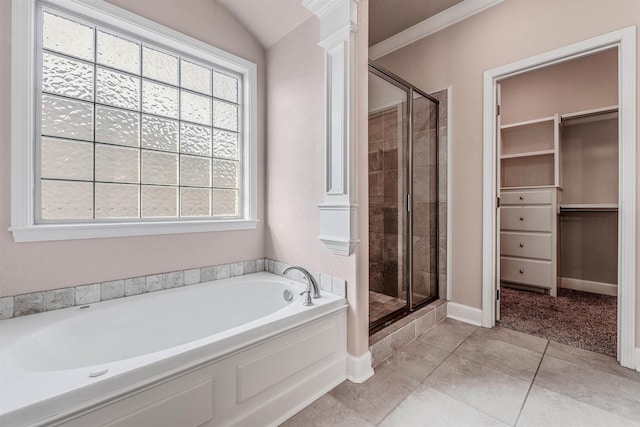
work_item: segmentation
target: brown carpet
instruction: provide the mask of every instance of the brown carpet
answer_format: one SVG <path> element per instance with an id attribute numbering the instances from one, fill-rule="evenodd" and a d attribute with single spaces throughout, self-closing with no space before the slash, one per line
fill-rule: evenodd
<path id="1" fill-rule="evenodd" d="M 617 297 L 564 289 L 558 289 L 558 297 L 554 298 L 547 295 L 501 287 L 501 319 L 499 324 L 504 327 L 561 343 L 615 357 L 617 348 Z"/>

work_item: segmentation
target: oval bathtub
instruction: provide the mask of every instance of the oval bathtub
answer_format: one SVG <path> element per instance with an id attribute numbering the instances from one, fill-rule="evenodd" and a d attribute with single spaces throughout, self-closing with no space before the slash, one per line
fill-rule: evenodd
<path id="1" fill-rule="evenodd" d="M 323 291 L 312 307 L 304 307 L 299 294 L 305 287 L 299 283 L 267 272 L 243 276 L 5 320 L 0 323 L 0 425 L 135 425 L 143 422 L 158 425 L 264 425 L 281 421 L 295 409 L 344 379 L 346 366 L 346 299 Z M 294 299 L 286 301 L 283 295 L 288 288 Z"/>

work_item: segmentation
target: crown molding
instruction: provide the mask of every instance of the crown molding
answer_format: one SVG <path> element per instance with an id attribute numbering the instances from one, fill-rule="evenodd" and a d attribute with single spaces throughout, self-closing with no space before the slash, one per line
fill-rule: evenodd
<path id="1" fill-rule="evenodd" d="M 326 15 L 334 8 L 339 6 L 344 0 L 302 0 L 301 4 L 308 9 L 317 16 L 322 19 Z"/>
<path id="2" fill-rule="evenodd" d="M 337 32 L 344 31 L 358 32 L 358 4 L 361 0 L 302 0 L 300 4 L 309 10 L 320 19 L 321 25 L 320 39 L 324 40 L 330 37 L 336 36 Z"/>
<path id="3" fill-rule="evenodd" d="M 377 44 L 369 48 L 369 55 L 370 59 L 374 60 L 389 54 L 399 49 L 437 32 L 468 18 L 489 8 L 503 1 L 504 0 L 463 0 L 462 2 L 431 17 Z"/>

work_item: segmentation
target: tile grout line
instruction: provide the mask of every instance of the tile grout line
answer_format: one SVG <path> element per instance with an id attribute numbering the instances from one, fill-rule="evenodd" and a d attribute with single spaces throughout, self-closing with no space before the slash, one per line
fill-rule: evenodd
<path id="1" fill-rule="evenodd" d="M 462 401 L 443 390 L 437 390 L 440 392 L 455 400 L 460 403 L 481 413 L 501 423 L 508 424 L 491 414 L 490 414 L 467 403 Z M 424 384 L 431 375 L 454 354 L 456 350 L 464 344 L 471 336 L 475 334 L 477 330 L 482 327 L 477 327 L 474 331 L 465 338 L 459 345 L 455 347 L 445 359 L 433 370 L 429 374 L 421 384 Z M 487 368 L 495 370 L 497 372 L 502 372 L 489 367 L 488 367 Z M 463 358 L 460 356 L 456 355 L 456 357 Z M 517 424 L 517 418 L 516 421 Z"/>
<path id="2" fill-rule="evenodd" d="M 384 420 L 388 418 L 400 405 L 403 402 L 417 390 L 417 388 L 423 383 L 418 383 L 416 387 L 408 394 L 395 405 L 379 422 L 374 425 L 378 426 L 384 422 Z"/>
<path id="3" fill-rule="evenodd" d="M 384 420 L 388 418 L 395 409 L 410 396 L 415 392 L 420 385 L 424 385 L 425 382 L 432 374 L 434 372 L 454 353 L 450 352 L 448 356 L 441 361 L 421 382 L 418 382 L 418 385 L 406 396 L 395 406 L 390 410 L 380 422 L 376 424 L 376 426 L 381 425 Z M 414 339 L 412 342 L 416 340 Z M 443 350 L 446 351 L 448 350 Z"/>
<path id="4" fill-rule="evenodd" d="M 550 340 L 547 339 L 547 343 L 540 359 L 538 366 L 534 375 L 532 379 L 522 404 L 518 413 L 514 426 L 518 426 L 517 425 L 520 419 L 521 415 L 530 393 L 541 366 L 543 360 L 546 354 L 546 352 L 549 346 Z"/>
<path id="5" fill-rule="evenodd" d="M 566 394 L 565 393 L 542 385 L 537 386 L 550 392 L 555 393 L 563 397 L 607 413 L 615 415 L 624 419 L 636 422 L 637 420 L 624 415 L 619 414 L 607 408 L 601 407 L 585 401 L 573 396 Z M 604 370 L 599 367 L 589 366 L 588 369 L 592 370 L 596 370 L 602 373 L 624 379 L 633 380 Z M 577 362 L 564 359 L 555 356 L 549 355 L 550 358 L 560 360 L 560 361 L 579 366 Z M 548 340 L 548 344 L 542 357 L 546 356 L 546 351 L 551 342 L 558 343 L 557 341 Z M 536 375 L 537 377 L 537 370 Z"/>
<path id="6" fill-rule="evenodd" d="M 463 340 L 453 351 L 449 352 L 449 355 L 440 362 L 421 382 L 419 382 L 417 386 L 406 396 L 386 414 L 380 422 L 376 424 L 376 426 L 380 425 L 384 420 L 388 418 L 395 409 L 410 396 L 415 392 L 420 385 L 424 385 L 425 382 L 432 374 L 434 372 L 453 354 L 453 352 L 473 334 L 473 332 Z M 411 342 L 415 341 L 419 337 L 415 337 Z M 438 326 L 437 323 L 434 328 Z M 439 349 L 442 350 L 447 351 L 449 350 Z M 405 346 L 409 344 L 408 342 Z"/>

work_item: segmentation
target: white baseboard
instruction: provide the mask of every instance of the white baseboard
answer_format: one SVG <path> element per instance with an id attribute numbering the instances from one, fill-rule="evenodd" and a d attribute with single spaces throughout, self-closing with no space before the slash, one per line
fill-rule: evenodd
<path id="1" fill-rule="evenodd" d="M 635 352 L 635 365 L 634 367 L 636 371 L 640 372 L 640 348 L 636 347 Z"/>
<path id="2" fill-rule="evenodd" d="M 370 351 L 368 351 L 363 355 L 358 357 L 350 355 L 347 355 L 347 379 L 354 383 L 362 383 L 374 375 L 374 371 L 372 367 L 372 359 Z"/>
<path id="3" fill-rule="evenodd" d="M 447 304 L 447 317 L 450 318 L 478 326 L 482 326 L 482 310 L 477 308 L 472 307 L 449 301 Z"/>
<path id="4" fill-rule="evenodd" d="M 616 284 L 597 282 L 579 279 L 561 277 L 559 285 L 562 288 L 607 295 L 616 296 L 618 295 L 618 288 Z"/>

